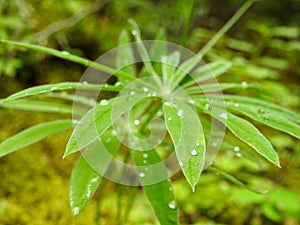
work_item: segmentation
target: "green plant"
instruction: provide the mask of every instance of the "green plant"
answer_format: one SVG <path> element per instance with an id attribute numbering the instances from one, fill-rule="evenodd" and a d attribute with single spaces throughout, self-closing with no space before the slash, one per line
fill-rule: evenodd
<path id="1" fill-rule="evenodd" d="M 199 53 L 187 59 L 177 51 L 169 52 L 158 42 L 153 42 L 149 52 L 141 39 L 139 29 L 134 21 L 130 21 L 134 28 L 132 33 L 136 41 L 134 45 L 125 45 L 131 40 L 126 31 L 121 33 L 120 42 L 122 51 L 118 53 L 116 63 L 120 70 L 64 52 L 39 46 L 7 41 L 3 42 L 47 53 L 62 58 L 79 63 L 118 77 L 118 81 L 114 84 L 95 84 L 83 82 L 70 82 L 33 87 L 16 93 L 1 101 L 1 106 L 5 108 L 24 109 L 47 112 L 55 112 L 73 115 L 73 120 L 68 119 L 44 123 L 31 127 L 4 141 L 0 145 L 0 156 L 6 155 L 16 150 L 40 140 L 51 134 L 75 127 L 66 149 L 65 156 L 82 150 L 82 155 L 74 167 L 72 174 L 70 198 L 72 211 L 75 216 L 82 211 L 96 190 L 109 167 L 114 166 L 105 151 L 129 163 L 133 161 L 137 167 L 137 175 L 131 184 L 142 186 L 161 224 L 178 224 L 178 215 L 176 203 L 172 190 L 172 185 L 168 178 L 166 167 L 158 162 L 175 152 L 182 171 L 187 181 L 194 190 L 204 166 L 209 166 L 207 169 L 217 173 L 240 186 L 247 187 L 235 178 L 209 165 L 210 161 L 205 165 L 207 149 L 212 149 L 220 147 L 223 133 L 210 137 L 209 135 L 213 125 L 211 122 L 213 118 L 223 124 L 236 136 L 273 164 L 279 166 L 279 157 L 265 136 L 245 117 L 300 138 L 299 115 L 274 104 L 254 98 L 229 94 L 221 95 L 221 91 L 253 89 L 257 87 L 244 83 L 224 83 L 208 82 L 230 70 L 232 64 L 225 60 L 217 60 L 206 65 L 199 65 L 203 57 L 210 49 L 238 19 L 252 3 L 252 1 L 246 3 L 228 23 L 217 33 Z M 157 124 L 150 122 L 153 117 L 164 118 L 166 128 L 169 135 L 160 141 L 160 145 L 153 149 L 139 149 L 139 146 L 147 148 L 146 143 L 139 142 L 137 146 L 133 146 L 135 136 L 129 136 L 131 132 L 142 140 L 149 137 Z M 73 94 L 61 92 L 68 90 L 97 90 L 119 93 L 118 97 L 100 97 L 99 102 L 77 93 Z M 128 59 L 131 63 L 137 51 L 144 64 L 141 68 L 133 64 L 128 64 Z M 129 135 L 127 146 L 115 136 L 116 130 Z M 113 126 L 116 121 L 118 125 L 124 125 L 119 131 Z M 121 117 L 125 115 L 128 120 L 123 124 Z M 124 171 L 121 167 L 121 172 L 112 176 L 121 176 Z M 152 165 L 158 165 L 156 169 L 149 169 Z M 59 100 L 48 101 L 54 97 Z M 94 166 L 100 164 L 100 169 Z M 72 109 L 72 102 L 76 103 Z M 89 110 L 85 110 L 86 105 Z M 78 122 L 77 117 L 81 118 Z"/>

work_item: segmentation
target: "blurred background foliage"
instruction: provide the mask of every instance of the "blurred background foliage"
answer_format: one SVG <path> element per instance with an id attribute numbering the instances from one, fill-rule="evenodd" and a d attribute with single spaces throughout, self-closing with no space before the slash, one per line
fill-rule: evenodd
<path id="1" fill-rule="evenodd" d="M 195 51 L 199 50 L 240 6 L 243 0 L 175 0 L 115 0 L 105 1 L 83 0 L 42 0 L 0 0 L 0 38 L 30 42 L 68 51 L 93 60 L 106 51 L 117 46 L 118 36 L 122 29 L 129 27 L 126 19 L 133 18 L 140 25 L 144 39 L 153 39 L 160 29 L 165 31 L 169 41 L 181 44 Z M 180 173 L 173 177 L 175 191 L 179 205 L 182 224 L 276 224 L 295 225 L 300 223 L 300 151 L 299 140 L 260 125 L 260 129 L 271 141 L 280 155 L 282 168 L 278 169 L 261 160 L 257 162 L 247 147 L 230 135 L 226 139 L 222 149 L 215 163 L 217 167 L 235 176 L 256 190 L 270 190 L 264 195 L 254 193 L 233 184 L 214 171 L 205 171 L 194 194 Z M 229 82 L 256 83 L 261 90 L 239 90 L 240 94 L 249 95 L 265 99 L 299 112 L 300 54 L 300 2 L 296 0 L 275 1 L 271 0 L 263 0 L 256 3 L 240 21 L 216 45 L 205 58 L 205 62 L 223 58 L 232 61 L 234 65 L 230 71 L 219 79 Z M 117 207 L 118 186 L 108 181 L 108 188 L 103 189 L 105 198 L 97 199 L 97 194 L 83 213 L 73 219 L 68 204 L 69 175 L 77 157 L 72 156 L 62 160 L 65 144 L 70 134 L 66 132 L 46 139 L 21 151 L 0 159 L 0 224 L 6 225 L 19 224 L 35 224 L 39 225 L 56 224 L 95 224 L 101 213 L 101 224 L 116 224 L 115 218 L 118 213 Z M 8 45 L 0 44 L 0 98 L 27 87 L 41 84 L 68 81 L 79 81 L 85 67 L 36 52 L 18 50 Z M 29 126 L 46 120 L 64 117 L 59 115 L 35 113 L 23 111 L 0 110 L 0 141 Z M 129 218 L 129 224 L 155 224 L 152 211 L 139 188 Z M 124 195 L 120 202 L 129 201 L 134 188 L 122 187 Z M 239 146 L 241 153 L 233 151 L 235 146 Z M 99 201 L 103 202 L 100 210 L 97 210 Z"/>

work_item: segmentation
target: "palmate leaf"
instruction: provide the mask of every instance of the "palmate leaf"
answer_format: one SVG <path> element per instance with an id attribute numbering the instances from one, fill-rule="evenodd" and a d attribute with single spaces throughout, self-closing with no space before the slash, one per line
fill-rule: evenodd
<path id="1" fill-rule="evenodd" d="M 111 131 L 109 131 L 104 133 L 101 138 L 106 142 L 95 142 L 88 146 L 83 153 L 75 165 L 72 171 L 70 185 L 70 205 L 73 215 L 77 215 L 79 213 L 84 210 L 85 207 L 97 189 L 102 178 L 102 176 L 94 170 L 94 166 L 101 165 L 101 171 L 104 173 L 110 164 L 111 160 L 104 158 L 107 150 L 111 155 L 115 155 L 119 148 L 120 144 L 117 138 L 112 135 Z"/>
<path id="2" fill-rule="evenodd" d="M 256 127 L 246 120 L 236 116 L 228 112 L 217 110 L 213 110 L 211 115 L 224 124 L 233 134 L 254 149 L 258 153 L 272 163 L 279 167 L 280 167 L 279 159 L 278 155 L 271 144 L 268 140 Z"/>
<path id="3" fill-rule="evenodd" d="M 137 167 L 139 174 L 139 178 L 140 182 L 151 205 L 160 224 L 167 225 L 174 225 L 179 224 L 178 217 L 178 210 L 171 183 L 168 179 L 167 171 L 165 165 L 161 161 L 159 156 L 154 149 L 146 152 L 139 151 L 135 151 L 131 150 L 131 154 Z M 147 154 L 147 160 L 145 160 L 144 155 Z M 161 181 L 157 182 L 158 176 Z"/>
<path id="4" fill-rule="evenodd" d="M 59 120 L 55 121 L 49 122 L 39 124 L 26 129 L 7 139 L 0 143 L 0 157 L 4 156 L 17 150 L 25 147 L 29 145 L 37 142 L 50 135 L 72 128 L 72 121 L 70 120 Z"/>
<path id="5" fill-rule="evenodd" d="M 179 163 L 186 178 L 193 190 L 198 181 L 204 165 L 205 161 L 205 150 L 206 148 L 205 139 L 202 126 L 197 114 L 190 105 L 180 101 L 176 101 L 175 103 L 167 102 L 163 103 L 163 108 L 164 116 L 166 127 L 172 139 L 175 146 L 175 150 Z"/>

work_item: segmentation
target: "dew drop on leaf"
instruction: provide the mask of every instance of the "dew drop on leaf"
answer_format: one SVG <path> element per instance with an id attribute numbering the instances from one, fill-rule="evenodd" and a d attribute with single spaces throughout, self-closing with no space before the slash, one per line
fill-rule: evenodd
<path id="1" fill-rule="evenodd" d="M 75 209 L 74 207 L 72 211 L 74 216 L 75 216 L 79 214 L 79 209 L 80 211 L 79 207 L 75 207 Z"/>
<path id="2" fill-rule="evenodd" d="M 147 153 L 143 153 L 142 157 L 144 158 L 148 158 L 148 154 Z"/>
<path id="3" fill-rule="evenodd" d="M 139 172 L 139 177 L 141 177 L 141 178 L 145 177 L 145 173 L 141 172 L 140 174 Z"/>
<path id="4" fill-rule="evenodd" d="M 235 107 L 239 107 L 239 103 L 235 103 L 234 105 Z"/>
<path id="5" fill-rule="evenodd" d="M 240 147 L 236 146 L 234 148 L 235 153 L 236 152 L 240 151 Z"/>
<path id="6" fill-rule="evenodd" d="M 146 164 L 147 162 L 147 160 L 143 160 L 143 163 Z"/>
<path id="7" fill-rule="evenodd" d="M 212 145 L 213 147 L 217 147 L 218 145 L 218 143 L 217 142 L 213 142 Z"/>
<path id="8" fill-rule="evenodd" d="M 198 155 L 198 153 L 196 149 L 195 149 L 191 151 L 191 155 L 194 156 Z"/>
<path id="9" fill-rule="evenodd" d="M 183 166 L 183 162 L 180 161 L 179 164 L 180 168 L 181 167 Z"/>
<path id="10" fill-rule="evenodd" d="M 66 51 L 62 51 L 61 53 L 65 55 L 70 55 L 70 53 Z"/>
<path id="11" fill-rule="evenodd" d="M 99 104 L 103 106 L 104 106 L 108 105 L 108 101 L 106 99 L 102 99 L 104 100 L 101 100 Z"/>
<path id="12" fill-rule="evenodd" d="M 168 117 L 167 120 L 170 121 L 172 120 L 172 117 Z"/>
<path id="13" fill-rule="evenodd" d="M 134 125 L 139 125 L 140 123 L 140 121 L 138 120 L 134 120 Z"/>
<path id="14" fill-rule="evenodd" d="M 171 200 L 173 201 L 170 201 L 168 205 L 170 209 L 176 209 L 177 205 L 175 200 Z"/>
<path id="15" fill-rule="evenodd" d="M 57 87 L 53 87 L 49 90 L 54 91 L 59 89 Z"/>
<path id="16" fill-rule="evenodd" d="M 241 84 L 242 87 L 245 88 L 249 85 L 248 84 L 246 81 L 243 81 Z"/>
<path id="17" fill-rule="evenodd" d="M 195 101 L 191 99 L 189 99 L 188 102 L 189 103 L 193 105 L 194 103 L 195 105 Z"/>
<path id="18" fill-rule="evenodd" d="M 146 87 L 142 87 L 142 89 L 144 92 L 148 92 L 150 90 Z"/>
<path id="19" fill-rule="evenodd" d="M 135 35 L 133 36 L 137 35 L 137 31 L 136 30 L 133 30 L 131 31 L 132 35 Z"/>
<path id="20" fill-rule="evenodd" d="M 220 117 L 224 119 L 228 119 L 228 115 L 226 113 L 222 113 L 221 112 Z"/>
<path id="21" fill-rule="evenodd" d="M 237 158 L 238 157 L 241 157 L 243 155 L 240 153 L 236 153 Z"/>
<path id="22" fill-rule="evenodd" d="M 206 110 L 210 110 L 210 104 L 206 103 L 208 104 L 205 104 L 205 108 Z"/>
<path id="23" fill-rule="evenodd" d="M 182 110 L 178 110 L 178 111 L 177 115 L 181 118 L 184 118 L 184 111 Z"/>

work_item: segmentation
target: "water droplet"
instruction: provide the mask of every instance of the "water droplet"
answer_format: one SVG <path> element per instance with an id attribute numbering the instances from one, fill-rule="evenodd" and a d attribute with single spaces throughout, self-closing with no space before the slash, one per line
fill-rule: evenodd
<path id="1" fill-rule="evenodd" d="M 179 166 L 182 167 L 183 167 L 184 163 L 183 165 L 183 162 L 179 162 Z"/>
<path id="2" fill-rule="evenodd" d="M 144 158 L 148 158 L 148 154 L 147 153 L 143 153 L 142 157 Z"/>
<path id="3" fill-rule="evenodd" d="M 208 104 L 205 104 L 205 108 L 206 110 L 210 110 L 210 104 L 206 103 Z"/>
<path id="4" fill-rule="evenodd" d="M 66 51 L 61 51 L 62 54 L 66 55 L 70 55 L 70 53 Z"/>
<path id="5" fill-rule="evenodd" d="M 249 85 L 248 84 L 246 81 L 243 81 L 241 84 L 242 87 L 245 88 Z"/>
<path id="6" fill-rule="evenodd" d="M 131 31 L 132 35 L 135 35 L 133 36 L 137 35 L 137 31 L 136 30 L 133 30 Z"/>
<path id="7" fill-rule="evenodd" d="M 157 96 L 157 92 L 153 92 L 152 95 L 154 97 L 156 97 Z"/>
<path id="8" fill-rule="evenodd" d="M 147 162 L 147 160 L 143 160 L 143 163 L 146 164 Z"/>
<path id="9" fill-rule="evenodd" d="M 108 100 L 104 99 L 102 100 L 101 100 L 99 104 L 103 106 L 109 105 L 108 104 Z"/>
<path id="10" fill-rule="evenodd" d="M 198 155 L 198 153 L 196 149 L 195 149 L 191 151 L 191 155 L 194 156 Z"/>
<path id="11" fill-rule="evenodd" d="M 260 108 L 256 111 L 260 114 L 265 114 L 265 110 L 261 108 Z"/>
<path id="12" fill-rule="evenodd" d="M 239 103 L 235 103 L 234 105 L 235 107 L 239 107 Z"/>
<path id="13" fill-rule="evenodd" d="M 171 191 L 172 193 L 173 189 L 172 187 L 171 187 L 169 187 L 169 191 Z"/>
<path id="14" fill-rule="evenodd" d="M 106 88 L 109 86 L 107 83 L 103 86 Z"/>
<path id="15" fill-rule="evenodd" d="M 240 147 L 236 146 L 234 148 L 235 153 L 236 152 L 240 151 Z"/>
<path id="16" fill-rule="evenodd" d="M 172 117 L 168 117 L 167 120 L 170 121 L 172 120 Z"/>
<path id="17" fill-rule="evenodd" d="M 134 95 L 135 93 L 135 91 L 131 91 L 130 90 L 129 95 Z"/>
<path id="18" fill-rule="evenodd" d="M 198 142 L 197 141 L 196 146 L 200 146 L 200 143 Z"/>
<path id="19" fill-rule="evenodd" d="M 220 117 L 224 119 L 228 119 L 228 115 L 226 113 L 222 113 L 221 112 Z"/>
<path id="20" fill-rule="evenodd" d="M 138 120 L 134 120 L 134 125 L 139 125 L 140 123 L 140 121 Z"/>
<path id="21" fill-rule="evenodd" d="M 115 83 L 116 86 L 123 86 L 123 83 L 118 81 L 118 82 Z"/>
<path id="22" fill-rule="evenodd" d="M 192 192 L 195 192 L 195 186 L 192 187 Z"/>
<path id="23" fill-rule="evenodd" d="M 241 157 L 243 155 L 240 153 L 236 153 L 237 158 L 238 157 Z"/>
<path id="24" fill-rule="evenodd" d="M 147 167 L 144 168 L 145 171 L 149 171 L 149 168 Z"/>
<path id="25" fill-rule="evenodd" d="M 139 173 L 139 177 L 143 178 L 144 176 L 145 178 L 145 173 L 141 172 Z"/>
<path id="26" fill-rule="evenodd" d="M 178 110 L 178 111 L 177 115 L 181 118 L 184 118 L 184 110 Z"/>
<path id="27" fill-rule="evenodd" d="M 170 201 L 168 205 L 170 209 L 176 209 L 177 205 L 175 200 L 171 200 L 173 201 Z"/>
<path id="28" fill-rule="evenodd" d="M 144 92 L 148 92 L 150 90 L 146 87 L 142 87 L 142 89 Z"/>
<path id="29" fill-rule="evenodd" d="M 195 101 L 191 99 L 189 99 L 188 102 L 189 103 L 193 105 L 194 103 L 195 105 Z"/>
<path id="30" fill-rule="evenodd" d="M 54 91 L 59 89 L 57 87 L 53 87 L 49 90 Z"/>
<path id="31" fill-rule="evenodd" d="M 161 55 L 161 60 L 164 64 L 167 60 L 167 56 L 165 55 L 164 55 L 162 57 Z"/>
<path id="32" fill-rule="evenodd" d="M 218 145 L 218 143 L 217 142 L 213 142 L 212 145 L 213 147 L 217 147 Z"/>
<path id="33" fill-rule="evenodd" d="M 165 102 L 164 105 L 167 106 L 171 106 L 171 103 L 169 102 Z"/>
<path id="34" fill-rule="evenodd" d="M 79 207 L 74 207 L 72 211 L 74 216 L 78 215 L 80 210 Z"/>
<path id="35" fill-rule="evenodd" d="M 74 124 L 78 124 L 79 122 L 79 120 L 74 120 L 76 119 L 72 120 L 73 125 Z"/>

